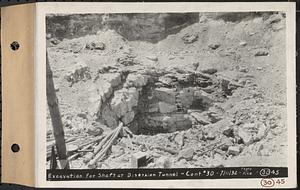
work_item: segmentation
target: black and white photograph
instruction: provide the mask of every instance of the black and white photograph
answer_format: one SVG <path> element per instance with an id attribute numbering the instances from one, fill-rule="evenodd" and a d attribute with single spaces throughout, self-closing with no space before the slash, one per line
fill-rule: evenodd
<path id="1" fill-rule="evenodd" d="M 287 129 L 287 73 L 286 42 L 286 13 L 278 11 L 206 12 L 138 13 L 110 13 L 46 14 L 47 95 L 46 156 L 47 169 L 142 169 L 257 167 L 287 167 L 288 134 Z"/>

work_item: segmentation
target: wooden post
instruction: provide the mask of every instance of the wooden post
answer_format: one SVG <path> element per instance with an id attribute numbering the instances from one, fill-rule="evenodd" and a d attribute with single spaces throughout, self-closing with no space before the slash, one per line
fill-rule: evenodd
<path id="1" fill-rule="evenodd" d="M 48 53 L 46 53 L 46 77 L 47 75 L 46 82 L 46 87 L 47 101 L 51 118 L 53 128 L 53 132 L 55 140 L 58 157 L 60 165 L 62 169 L 66 169 L 69 168 L 68 162 L 67 161 L 66 146 L 64 137 L 64 133 L 63 126 L 59 109 L 57 97 L 55 91 L 53 79 L 53 73 L 52 73 L 48 58 Z"/>
<path id="2" fill-rule="evenodd" d="M 53 145 L 51 149 L 50 164 L 50 168 L 51 170 L 56 169 L 57 169 L 57 162 L 56 157 L 55 148 Z"/>

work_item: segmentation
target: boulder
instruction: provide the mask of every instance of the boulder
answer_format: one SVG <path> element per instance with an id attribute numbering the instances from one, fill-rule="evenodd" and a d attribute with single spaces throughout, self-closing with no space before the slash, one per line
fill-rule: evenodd
<path id="1" fill-rule="evenodd" d="M 99 127 L 91 126 L 89 127 L 88 127 L 86 132 L 90 135 L 97 136 L 101 135 L 103 133 L 103 129 Z"/>
<path id="2" fill-rule="evenodd" d="M 58 45 L 61 41 L 56 38 L 52 38 L 49 40 L 51 44 L 56 45 Z"/>
<path id="3" fill-rule="evenodd" d="M 102 42 L 95 42 L 94 45 L 95 43 L 94 48 L 96 50 L 104 50 L 105 48 L 105 44 Z"/>
<path id="4" fill-rule="evenodd" d="M 197 41 L 198 37 L 198 34 L 191 34 L 187 33 L 183 35 L 182 38 L 182 39 L 185 44 L 189 44 L 194 42 Z"/>
<path id="5" fill-rule="evenodd" d="M 248 73 L 249 71 L 249 69 L 247 68 L 241 68 L 240 67 L 239 72 Z"/>
<path id="6" fill-rule="evenodd" d="M 160 76 L 158 81 L 162 83 L 164 85 L 171 86 L 173 82 L 174 82 L 172 78 L 166 76 L 162 76 L 161 78 Z"/>
<path id="7" fill-rule="evenodd" d="M 170 113 L 176 111 L 177 109 L 176 105 L 167 103 L 165 102 L 159 102 L 158 104 L 159 108 L 159 112 L 162 113 Z"/>
<path id="8" fill-rule="evenodd" d="M 179 159 L 183 158 L 187 160 L 191 160 L 193 157 L 194 153 L 194 149 L 192 148 L 188 148 L 181 150 L 178 155 L 178 159 Z"/>
<path id="9" fill-rule="evenodd" d="M 206 136 L 206 139 L 209 140 L 214 140 L 216 137 L 214 133 L 213 132 L 209 132 Z"/>
<path id="10" fill-rule="evenodd" d="M 111 84 L 112 87 L 115 87 L 121 84 L 122 80 L 121 80 L 122 78 L 121 73 L 105 73 L 107 74 L 102 74 L 101 77 L 102 78 L 106 81 Z"/>
<path id="11" fill-rule="evenodd" d="M 221 44 L 217 42 L 213 42 L 209 44 L 208 47 L 213 50 L 215 50 L 220 47 Z"/>
<path id="12" fill-rule="evenodd" d="M 125 152 L 124 148 L 121 146 L 116 145 L 112 145 L 111 150 L 112 154 L 116 155 L 114 156 L 119 156 L 124 154 Z"/>
<path id="13" fill-rule="evenodd" d="M 181 132 L 181 133 L 176 134 L 175 139 L 174 137 L 174 141 L 175 141 L 178 146 L 179 144 L 180 149 L 183 145 L 184 143 L 184 133 Z"/>
<path id="14" fill-rule="evenodd" d="M 231 127 L 225 127 L 222 133 L 226 136 L 229 137 L 234 137 L 234 129 Z"/>
<path id="15" fill-rule="evenodd" d="M 66 76 L 65 74 L 65 79 L 72 84 L 69 85 L 71 86 L 75 83 L 79 82 L 80 81 L 85 81 L 91 79 L 91 76 L 90 69 L 85 63 L 80 61 L 73 65 L 69 68 L 68 69 Z"/>
<path id="16" fill-rule="evenodd" d="M 117 62 L 125 66 L 131 66 L 139 64 L 135 58 L 137 56 L 129 54 L 128 54 L 124 54 L 122 55 L 116 59 Z"/>
<path id="17" fill-rule="evenodd" d="M 224 151 L 227 151 L 229 147 L 233 145 L 233 142 L 228 138 L 222 138 L 222 142 L 225 144 L 221 146 L 220 149 Z"/>
<path id="18" fill-rule="evenodd" d="M 52 35 L 51 34 L 47 34 L 46 37 L 46 39 L 51 39 L 52 37 Z"/>
<path id="19" fill-rule="evenodd" d="M 200 71 L 206 74 L 210 74 L 211 75 L 216 73 L 217 71 L 217 69 L 213 68 L 207 68 L 205 69 L 201 69 Z"/>
<path id="20" fill-rule="evenodd" d="M 166 116 L 164 117 L 163 117 L 161 121 L 162 121 L 163 128 L 167 130 L 169 126 L 170 126 L 174 125 L 174 121 L 170 116 Z"/>
<path id="21" fill-rule="evenodd" d="M 261 48 L 263 49 L 260 49 L 256 50 L 254 55 L 257 56 L 267 56 L 269 53 L 267 49 Z"/>
<path id="22" fill-rule="evenodd" d="M 89 50 L 104 50 L 105 48 L 105 44 L 102 42 L 89 42 L 91 43 L 87 43 L 85 48 Z"/>
<path id="23" fill-rule="evenodd" d="M 157 168 L 171 168 L 172 164 L 169 157 L 165 156 L 163 156 L 159 157 L 156 161 L 155 164 Z"/>
<path id="24" fill-rule="evenodd" d="M 240 151 L 240 147 L 238 146 L 230 146 L 228 149 L 228 154 L 230 155 L 234 155 L 235 156 L 239 155 Z"/>
<path id="25" fill-rule="evenodd" d="M 222 120 L 222 119 L 221 115 L 217 113 L 212 111 L 207 111 L 209 112 L 204 112 L 204 115 L 205 113 L 208 117 L 211 123 L 215 123 L 221 120 Z"/>
<path id="26" fill-rule="evenodd" d="M 103 74 L 111 72 L 111 73 L 118 70 L 117 69 L 117 68 L 113 66 L 107 65 L 102 65 L 104 66 L 100 66 L 100 68 L 98 70 L 98 74 Z"/>
<path id="27" fill-rule="evenodd" d="M 255 135 L 254 140 L 254 141 L 258 141 L 264 138 L 267 134 L 268 129 L 264 123 L 260 122 L 256 124 L 256 125 L 258 129 L 258 133 Z"/>
<path id="28" fill-rule="evenodd" d="M 145 57 L 147 58 L 147 59 L 155 62 L 158 61 L 158 57 L 154 55 L 149 55 Z"/>
<path id="29" fill-rule="evenodd" d="M 247 44 L 247 42 L 245 41 L 241 41 L 239 44 L 239 46 L 246 46 Z"/>
<path id="30" fill-rule="evenodd" d="M 238 136 L 242 139 L 244 144 L 247 146 L 251 144 L 252 142 L 253 144 L 253 139 L 252 134 L 243 127 L 242 127 L 238 129 Z"/>

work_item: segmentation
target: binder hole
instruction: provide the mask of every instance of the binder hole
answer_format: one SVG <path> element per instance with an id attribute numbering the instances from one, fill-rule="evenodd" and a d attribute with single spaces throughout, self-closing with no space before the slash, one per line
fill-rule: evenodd
<path id="1" fill-rule="evenodd" d="M 20 148 L 18 144 L 13 144 L 11 147 L 12 152 L 16 153 L 19 152 Z"/>
<path id="2" fill-rule="evenodd" d="M 15 51 L 19 49 L 20 45 L 18 42 L 15 41 L 10 44 L 11 49 Z"/>

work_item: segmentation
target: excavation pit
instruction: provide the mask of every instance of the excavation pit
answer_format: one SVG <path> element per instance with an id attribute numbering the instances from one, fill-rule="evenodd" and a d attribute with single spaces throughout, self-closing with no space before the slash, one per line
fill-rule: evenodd
<path id="1" fill-rule="evenodd" d="M 103 90 L 110 93 L 105 94 L 109 98 L 100 98 L 106 100 L 101 102 L 101 109 L 98 113 L 98 120 L 102 123 L 112 128 L 116 127 L 121 120 L 134 134 L 142 134 L 153 135 L 159 133 L 168 133 L 182 130 L 186 130 L 197 124 L 205 125 L 217 121 L 210 109 L 218 97 L 223 97 L 220 84 L 225 85 L 217 79 L 213 75 L 209 76 L 202 73 L 189 72 L 185 73 L 155 73 L 145 72 L 143 73 L 133 72 L 125 76 L 116 74 L 115 75 L 123 80 L 114 80 L 110 78 L 111 81 L 119 81 L 119 83 L 113 85 L 109 90 Z M 204 88 L 203 83 L 207 84 Z M 118 86 L 116 89 L 114 86 Z"/>

